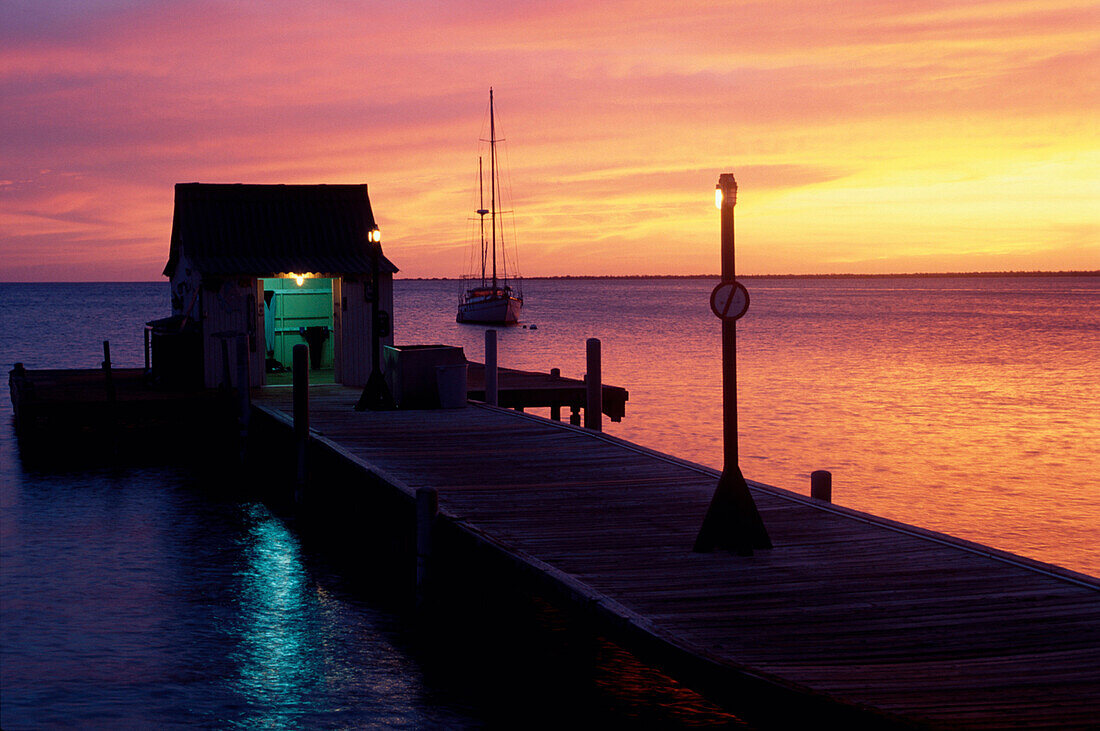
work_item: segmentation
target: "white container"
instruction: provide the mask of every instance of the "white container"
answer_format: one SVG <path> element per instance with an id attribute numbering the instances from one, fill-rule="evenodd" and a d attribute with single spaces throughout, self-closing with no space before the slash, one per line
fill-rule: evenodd
<path id="1" fill-rule="evenodd" d="M 467 363 L 449 365 L 441 365 L 435 367 L 440 407 L 446 409 L 464 408 L 467 404 Z"/>

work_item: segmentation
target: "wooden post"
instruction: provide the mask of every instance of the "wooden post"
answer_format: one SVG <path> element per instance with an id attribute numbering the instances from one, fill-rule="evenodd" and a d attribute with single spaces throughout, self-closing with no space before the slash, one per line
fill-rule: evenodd
<path id="1" fill-rule="evenodd" d="M 242 463 L 245 459 L 247 438 L 250 420 L 251 405 L 250 400 L 250 374 L 248 350 L 248 335 L 241 334 L 236 337 L 236 369 L 239 419 L 240 456 Z"/>
<path id="2" fill-rule="evenodd" d="M 9 386 L 11 393 L 11 397 L 16 428 L 18 430 L 25 425 L 24 413 L 21 409 L 23 401 L 27 396 L 27 377 L 26 370 L 22 362 L 16 362 L 12 370 L 9 375 Z"/>
<path id="3" fill-rule="evenodd" d="M 498 378 L 497 355 L 497 331 L 489 328 L 485 333 L 485 402 L 494 406 L 498 406 Z"/>
<path id="4" fill-rule="evenodd" d="M 117 393 L 113 379 L 109 340 L 103 340 L 103 358 L 102 367 L 104 372 L 106 397 L 106 427 L 110 438 L 112 453 L 117 457 L 119 450 L 118 426 L 116 404 Z"/>
<path id="5" fill-rule="evenodd" d="M 587 369 L 585 382 L 587 399 L 584 414 L 584 427 L 597 431 L 602 431 L 602 382 L 601 341 L 596 338 L 588 338 L 586 345 L 586 353 Z"/>
<path id="6" fill-rule="evenodd" d="M 307 451 L 309 424 L 308 402 L 309 374 L 309 362 L 308 345 L 298 344 L 293 347 L 292 367 L 293 371 L 293 417 L 296 458 L 296 473 L 295 496 L 296 501 L 301 501 L 307 478 Z"/>
<path id="7" fill-rule="evenodd" d="M 145 363 L 144 372 L 147 377 L 151 372 L 151 333 L 152 329 L 147 325 L 144 329 L 144 355 Z"/>
<path id="8" fill-rule="evenodd" d="M 222 389 L 228 389 L 231 387 L 231 374 L 229 362 L 229 352 L 228 339 L 224 336 L 219 338 L 220 344 L 222 363 Z"/>
<path id="9" fill-rule="evenodd" d="M 418 608 L 424 606 L 430 580 L 429 567 L 432 550 L 432 536 L 433 526 L 438 513 L 438 493 L 436 488 L 428 487 L 417 488 L 415 495 L 416 503 L 416 593 L 415 601 Z"/>
<path id="10" fill-rule="evenodd" d="M 555 401 L 551 407 L 551 419 L 557 421 L 561 421 L 561 405 Z M 556 378 L 560 377 L 560 368 L 552 368 L 550 372 L 551 377 Z"/>
<path id="11" fill-rule="evenodd" d="M 106 396 L 109 403 L 114 403 L 116 399 L 116 390 L 113 382 L 112 369 L 112 365 L 110 355 L 110 346 L 108 340 L 103 340 L 103 355 L 102 368 L 104 372 Z"/>
<path id="12" fill-rule="evenodd" d="M 811 473 L 811 497 L 822 500 L 826 502 L 831 502 L 832 482 L 832 474 L 828 471 L 822 470 L 818 470 Z"/>
<path id="13" fill-rule="evenodd" d="M 580 407 L 575 404 L 571 404 L 570 407 L 571 412 L 570 415 L 570 424 L 578 427 L 581 423 L 580 412 Z"/>

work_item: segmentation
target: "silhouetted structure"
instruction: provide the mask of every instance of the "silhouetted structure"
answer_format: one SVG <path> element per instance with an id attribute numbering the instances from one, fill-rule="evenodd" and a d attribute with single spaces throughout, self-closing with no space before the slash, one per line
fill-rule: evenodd
<path id="1" fill-rule="evenodd" d="M 236 385 L 235 350 L 226 341 L 241 335 L 248 338 L 249 377 L 253 386 L 265 384 L 267 370 L 288 365 L 291 346 L 312 339 L 318 364 L 333 368 L 335 382 L 362 386 L 370 375 L 374 325 L 370 300 L 375 297 L 382 312 L 392 313 L 392 276 L 398 269 L 383 255 L 379 233 L 369 201 L 367 185 L 258 185 L 177 183 L 170 253 L 164 273 L 171 281 L 173 320 L 154 323 L 154 371 L 158 352 L 173 352 L 171 341 L 190 332 L 202 368 L 201 383 L 209 387 L 227 382 Z M 381 339 L 392 344 L 389 332 Z"/>

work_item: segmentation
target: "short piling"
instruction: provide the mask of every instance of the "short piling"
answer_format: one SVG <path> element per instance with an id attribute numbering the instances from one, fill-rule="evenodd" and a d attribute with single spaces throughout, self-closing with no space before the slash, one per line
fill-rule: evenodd
<path id="1" fill-rule="evenodd" d="M 497 331 L 489 328 L 485 333 L 485 402 L 490 405 L 497 406 L 498 402 Z"/>
<path id="2" fill-rule="evenodd" d="M 828 471 L 822 470 L 818 470 L 811 473 L 811 497 L 827 502 L 831 502 L 832 486 L 832 474 Z"/>
<path id="3" fill-rule="evenodd" d="M 429 563 L 431 559 L 432 547 L 432 531 L 438 511 L 438 493 L 436 488 L 428 487 L 417 488 L 415 495 L 416 503 L 416 607 L 424 607 L 429 587 L 430 578 L 429 571 Z"/>
<path id="4" fill-rule="evenodd" d="M 110 345 L 108 340 L 103 340 L 103 358 L 102 367 L 104 374 L 104 382 L 106 399 L 105 420 L 105 427 L 110 440 L 112 453 L 117 457 L 120 447 L 118 428 L 117 395 L 116 386 L 114 382 L 110 352 Z"/>
<path id="5" fill-rule="evenodd" d="M 602 431 L 602 382 L 601 341 L 596 338 L 588 338 L 586 345 L 586 360 L 587 369 L 585 381 L 586 385 L 586 405 L 584 413 L 584 427 L 597 431 Z"/>
<path id="6" fill-rule="evenodd" d="M 108 403 L 113 404 L 116 399 L 116 391 L 113 379 L 110 352 L 110 345 L 108 340 L 103 340 L 103 355 L 102 368 L 104 372 L 104 381 L 106 396 Z"/>
<path id="7" fill-rule="evenodd" d="M 302 499 L 307 479 L 307 454 L 309 423 L 308 401 L 309 377 L 309 362 L 308 345 L 298 344 L 293 347 L 293 417 L 296 458 L 296 471 L 295 498 L 299 503 Z"/>
<path id="8" fill-rule="evenodd" d="M 243 464 L 246 456 L 246 447 L 251 411 L 250 374 L 248 352 L 248 339 L 247 335 L 242 334 L 236 337 L 236 375 L 237 381 L 240 458 Z"/>
<path id="9" fill-rule="evenodd" d="M 22 362 L 16 362 L 12 370 L 9 375 L 9 386 L 12 396 L 13 414 L 17 430 L 20 429 L 26 425 L 26 419 L 22 410 L 23 396 L 27 388 L 27 372 Z"/>
<path id="10" fill-rule="evenodd" d="M 146 376 L 150 375 L 152 371 L 151 364 L 151 338 L 152 328 L 147 325 L 144 329 L 143 335 L 144 341 L 144 372 Z"/>
<path id="11" fill-rule="evenodd" d="M 556 402 L 551 405 L 550 415 L 552 420 L 561 421 L 561 405 Z M 552 368 L 550 372 L 551 377 L 556 378 L 560 377 L 560 368 Z"/>

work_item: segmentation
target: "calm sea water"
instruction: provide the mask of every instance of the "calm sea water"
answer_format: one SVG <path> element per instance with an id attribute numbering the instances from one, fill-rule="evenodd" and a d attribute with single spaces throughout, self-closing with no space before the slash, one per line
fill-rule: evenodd
<path id="1" fill-rule="evenodd" d="M 178 724 L 240 727 L 453 726 L 516 722 L 520 713 L 547 719 L 600 718 L 609 723 L 738 723 L 605 644 L 592 649 L 567 685 L 548 665 L 545 638 L 492 646 L 492 630 L 458 651 L 424 648 L 422 628 L 408 613 L 355 584 L 293 528 L 256 500 L 190 465 L 45 470 L 22 466 L 8 417 L 0 422 L 0 724 L 6 729 L 70 725 L 106 727 Z M 748 478 L 807 493 L 810 470 L 831 469 L 837 503 L 950 533 L 1091 574 L 1100 574 L 1100 392 L 1100 278 L 902 278 L 841 280 L 747 280 L 753 305 L 738 329 L 742 468 Z M 626 419 L 608 432 L 698 462 L 721 467 L 720 329 L 707 304 L 710 280 L 536 280 L 525 283 L 527 327 L 500 331 L 501 365 L 582 375 L 586 338 L 602 339 L 605 380 L 630 389 Z M 0 285 L 0 363 L 44 367 L 95 367 L 106 338 L 120 367 L 142 364 L 141 325 L 168 310 L 168 286 L 159 284 Z M 401 281 L 396 285 L 394 318 L 397 342 L 462 344 L 471 358 L 481 359 L 484 329 L 453 323 L 459 288 L 453 281 Z M 454 656 L 485 655 L 475 678 Z"/>

